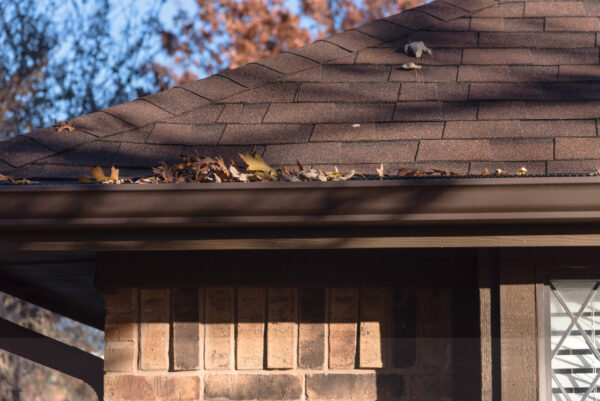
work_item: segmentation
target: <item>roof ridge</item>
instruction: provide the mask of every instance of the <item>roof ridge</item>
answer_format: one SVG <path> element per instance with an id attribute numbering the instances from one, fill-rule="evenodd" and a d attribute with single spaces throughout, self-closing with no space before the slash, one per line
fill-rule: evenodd
<path id="1" fill-rule="evenodd" d="M 25 158 L 26 162 L 15 165 L 3 159 L 4 162 L 16 168 L 23 168 L 54 156 L 70 152 L 81 147 L 95 143 L 104 142 L 108 139 L 125 133 L 144 129 L 161 122 L 206 108 L 223 102 L 230 98 L 275 82 L 281 82 L 283 78 L 319 67 L 357 54 L 363 49 L 400 39 L 425 29 L 472 14 L 481 10 L 499 5 L 498 0 L 435 0 L 429 3 L 343 31 L 315 41 L 304 46 L 249 63 L 234 69 L 228 69 L 196 81 L 176 86 L 163 91 L 114 106 L 86 115 L 73 118 L 69 120 L 78 130 L 95 137 L 58 150 L 53 149 L 42 142 L 29 137 L 32 142 L 54 152 L 49 154 L 45 152 L 34 158 Z M 99 128 L 105 124 L 115 126 L 100 135 L 82 122 L 89 119 L 94 120 L 90 125 Z M 189 103 L 169 109 L 169 98 L 175 95 L 175 91 L 185 98 L 181 103 Z M 381 25 L 390 24 L 399 28 L 390 35 L 389 28 Z M 150 106 L 140 109 L 140 103 Z M 107 121 L 107 116 L 119 121 Z M 0 145 L 12 140 L 0 141 Z"/>

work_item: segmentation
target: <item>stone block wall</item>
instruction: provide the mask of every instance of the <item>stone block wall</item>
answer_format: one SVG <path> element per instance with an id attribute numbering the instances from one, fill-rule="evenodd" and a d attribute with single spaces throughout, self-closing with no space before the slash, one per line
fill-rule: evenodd
<path id="1" fill-rule="evenodd" d="M 370 400 L 437 401 L 453 399 L 452 330 L 452 290 L 446 287 L 271 287 L 261 286 L 152 289 L 115 289 L 106 291 L 105 401 L 242 400 Z"/>

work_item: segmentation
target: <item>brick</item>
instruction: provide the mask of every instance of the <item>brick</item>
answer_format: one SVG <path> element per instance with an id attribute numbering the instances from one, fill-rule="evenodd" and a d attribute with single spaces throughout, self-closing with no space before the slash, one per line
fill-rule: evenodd
<path id="1" fill-rule="evenodd" d="M 219 75 L 224 76 L 235 82 L 247 87 L 254 87 L 262 83 L 276 79 L 282 76 L 282 74 L 278 72 L 259 64 L 254 63 L 250 63 L 234 69 L 230 69 L 220 72 Z"/>
<path id="2" fill-rule="evenodd" d="M 135 101 L 114 106 L 103 110 L 104 112 L 112 115 L 137 127 L 141 127 L 150 123 L 172 116 L 172 114 L 164 110 L 145 100 L 135 100 Z"/>
<path id="3" fill-rule="evenodd" d="M 421 70 L 416 71 L 406 70 L 399 67 L 392 67 L 392 69 L 389 80 L 391 81 L 412 82 L 426 83 L 429 82 L 456 82 L 458 66 L 424 66 Z"/>
<path id="4" fill-rule="evenodd" d="M 583 16 L 587 15 L 586 11 L 582 2 L 557 1 L 555 2 L 525 2 L 524 16 L 529 17 L 529 16 L 538 17 L 553 17 L 566 16 L 568 17 Z"/>
<path id="5" fill-rule="evenodd" d="M 18 167 L 53 154 L 56 153 L 55 152 L 43 146 L 26 136 L 21 135 L 10 139 L 5 140 L 0 142 L 0 155 L 4 161 L 15 167 Z"/>
<path id="6" fill-rule="evenodd" d="M 105 341 L 109 342 L 112 341 L 134 341 L 137 337 L 137 328 L 135 315 L 130 313 L 126 314 L 121 314 L 107 313 L 105 319 Z"/>
<path id="7" fill-rule="evenodd" d="M 395 83 L 386 82 L 384 83 L 305 83 L 301 85 L 300 91 L 298 97 L 298 102 L 305 102 L 309 101 L 316 102 L 325 102 L 329 101 L 338 102 L 352 102 L 356 101 L 365 102 L 395 102 L 398 98 L 398 93 L 401 85 Z"/>
<path id="8" fill-rule="evenodd" d="M 430 31 L 457 32 L 465 32 L 469 31 L 470 22 L 470 18 L 457 18 L 457 19 L 439 23 L 427 29 Z"/>
<path id="9" fill-rule="evenodd" d="M 417 348 L 416 344 L 417 338 L 417 299 L 414 289 L 398 287 L 393 289 L 392 320 L 392 363 L 394 368 L 407 368 L 415 365 Z"/>
<path id="10" fill-rule="evenodd" d="M 290 52 L 320 63 L 330 60 L 341 58 L 350 54 L 351 53 L 333 44 L 323 41 L 317 41 L 307 45 L 292 50 Z"/>
<path id="11" fill-rule="evenodd" d="M 414 161 L 418 145 L 417 141 L 387 141 L 383 142 L 374 142 L 342 143 L 341 147 L 342 154 L 341 158 L 344 163 L 378 163 L 409 161 Z"/>
<path id="12" fill-rule="evenodd" d="M 181 87 L 210 100 L 215 100 L 224 98 L 240 92 L 245 89 L 245 87 L 226 78 L 218 75 L 214 75 L 207 78 L 181 85 Z"/>
<path id="13" fill-rule="evenodd" d="M 384 400 L 388 400 L 401 399 L 405 397 L 406 393 L 406 385 L 404 376 L 401 374 L 396 374 L 392 373 L 386 374 L 378 373 L 376 378 L 376 382 L 378 397 L 378 399 Z"/>
<path id="14" fill-rule="evenodd" d="M 104 112 L 98 112 L 90 114 L 70 120 L 71 124 L 76 128 L 91 134 L 102 137 L 129 130 L 135 128 L 134 126 L 122 120 Z"/>
<path id="15" fill-rule="evenodd" d="M 478 32 L 540 32 L 544 31 L 544 18 L 521 18 L 517 19 L 497 18 L 472 18 L 470 27 L 471 31 Z"/>
<path id="16" fill-rule="evenodd" d="M 141 98 L 167 111 L 172 114 L 179 114 L 205 105 L 210 102 L 206 99 L 201 97 L 187 90 L 176 87 L 148 96 Z"/>
<path id="17" fill-rule="evenodd" d="M 103 139 L 113 142 L 124 142 L 141 143 L 145 143 L 155 125 L 149 125 L 144 127 L 124 132 L 124 133 L 108 136 Z"/>
<path id="18" fill-rule="evenodd" d="M 438 121 L 461 120 L 474 120 L 477 115 L 477 104 L 472 102 L 470 103 L 455 103 L 433 102 L 405 102 L 397 104 L 393 119 L 396 121 Z"/>
<path id="19" fill-rule="evenodd" d="M 269 106 L 268 104 L 226 104 L 225 108 L 219 117 L 217 122 L 222 123 L 260 123 L 262 120 Z"/>
<path id="20" fill-rule="evenodd" d="M 416 62 L 423 65 L 457 65 L 461 63 L 461 59 L 462 49 L 433 49 L 433 56 L 427 55 L 418 60 L 403 53 L 403 49 L 379 47 L 380 48 L 369 48 L 359 51 L 356 61 L 357 64 L 395 64 L 400 65 L 409 62 Z"/>
<path id="21" fill-rule="evenodd" d="M 237 370 L 255 369 L 259 370 L 264 368 L 264 356 L 265 316 L 265 306 L 266 292 L 265 288 L 238 288 L 237 293 L 236 364 Z"/>
<path id="22" fill-rule="evenodd" d="M 488 160 L 518 161 L 521 160 L 547 160 L 553 158 L 553 152 L 554 148 L 552 139 L 511 139 L 489 140 L 478 139 L 480 140 L 425 140 L 421 141 L 417 156 L 417 160 L 463 160 L 467 161 Z"/>
<path id="23" fill-rule="evenodd" d="M 376 375 L 372 373 L 368 374 L 310 374 L 306 375 L 306 392 L 308 400 L 377 400 Z"/>
<path id="24" fill-rule="evenodd" d="M 526 167 L 529 175 L 546 175 L 546 161 L 541 162 L 521 161 L 519 162 L 474 162 L 470 163 L 469 174 L 481 174 L 487 168 L 489 173 L 492 173 L 498 169 L 500 169 L 506 172 L 510 175 L 516 175 L 521 167 Z"/>
<path id="25" fill-rule="evenodd" d="M 167 119 L 163 122 L 168 123 L 208 124 L 215 123 L 223 110 L 225 106 L 222 104 L 210 104 L 196 110 L 182 114 L 178 116 Z"/>
<path id="26" fill-rule="evenodd" d="M 295 324 L 296 320 L 295 311 L 295 291 L 291 288 L 269 288 L 268 293 L 268 298 L 267 315 L 268 319 L 267 328 L 267 368 L 272 369 L 279 369 L 294 368 L 295 358 L 294 348 Z"/>
<path id="27" fill-rule="evenodd" d="M 256 62 L 258 63 L 285 74 L 289 74 L 310 68 L 318 64 L 313 61 L 308 59 L 291 53 L 280 53 Z"/>
<path id="28" fill-rule="evenodd" d="M 388 346 L 389 330 L 389 298 L 387 288 L 371 288 L 367 287 L 360 290 L 359 340 L 359 368 L 382 368 L 387 365 L 386 358 Z"/>
<path id="29" fill-rule="evenodd" d="M 317 124 L 311 137 L 311 142 L 341 140 L 339 141 L 381 140 L 415 139 L 428 138 L 440 138 L 442 133 L 443 123 L 410 123 L 377 123 L 355 124 Z"/>
<path id="30" fill-rule="evenodd" d="M 141 315 L 140 334 L 140 360 L 139 365 L 141 370 L 161 370 L 166 371 L 169 367 L 169 291 L 164 289 L 142 289 L 140 292 L 140 309 Z"/>
<path id="31" fill-rule="evenodd" d="M 442 31 L 438 32 L 432 31 L 427 31 L 423 32 L 417 32 L 410 35 L 406 38 L 384 43 L 380 47 L 391 47 L 403 50 L 406 43 L 410 41 L 422 41 L 426 43 L 429 48 L 454 48 L 477 47 L 478 41 L 478 34 L 474 32 L 446 32 Z M 434 50 L 434 56 L 436 51 Z"/>
<path id="32" fill-rule="evenodd" d="M 121 167 L 139 167 L 158 166 L 161 162 L 172 163 L 179 161 L 182 153 L 182 147 L 179 145 L 164 145 L 144 144 L 122 143 L 118 152 L 112 157 L 112 164 Z"/>
<path id="33" fill-rule="evenodd" d="M 80 130 L 76 130 L 71 132 L 65 131 L 57 132 L 55 127 L 51 127 L 34 131 L 27 134 L 26 137 L 54 151 L 64 151 L 85 143 L 91 142 L 97 139 L 97 137 L 86 133 Z"/>
<path id="34" fill-rule="evenodd" d="M 233 288 L 206 288 L 205 333 L 205 368 L 209 370 L 216 369 L 230 369 L 233 367 L 231 361 L 232 357 L 233 325 Z"/>
<path id="35" fill-rule="evenodd" d="M 265 144 L 288 143 L 302 143 L 307 142 L 310 136 L 312 129 L 312 125 L 286 124 L 245 124 L 241 125 L 233 124 L 229 124 L 219 142 L 221 144 Z"/>
<path id="36" fill-rule="evenodd" d="M 263 121 L 266 123 L 274 122 L 289 123 L 349 122 L 354 123 L 366 122 L 389 121 L 393 111 L 394 105 L 390 103 L 378 104 L 373 103 L 353 104 L 321 103 L 312 103 L 278 104 L 276 103 L 271 105 Z"/>
<path id="37" fill-rule="evenodd" d="M 324 65 L 321 70 L 320 75 L 318 80 L 324 82 L 358 82 L 362 83 L 371 82 L 387 82 L 390 72 L 390 67 L 375 65 Z"/>
<path id="38" fill-rule="evenodd" d="M 562 17 L 558 18 L 550 17 L 546 19 L 546 31 L 571 31 L 569 32 L 578 31 L 600 31 L 600 20 L 596 17 Z"/>
<path id="39" fill-rule="evenodd" d="M 150 144 L 172 144 L 191 145 L 216 144 L 221 136 L 225 126 L 223 125 L 203 125 L 181 124 L 169 124 L 159 123 L 154 126 L 150 135 L 146 142 Z"/>
<path id="40" fill-rule="evenodd" d="M 133 312 L 136 310 L 136 306 L 137 290 L 130 288 L 117 288 L 113 289 L 106 289 L 104 295 L 105 309 L 109 314 Z"/>
<path id="41" fill-rule="evenodd" d="M 479 11 L 474 14 L 474 16 L 481 17 L 509 17 L 518 18 L 523 16 L 524 12 L 524 5 L 523 1 L 518 3 L 508 3 L 498 4 L 493 7 L 487 8 Z"/>
<path id="42" fill-rule="evenodd" d="M 600 158 L 600 138 L 556 138 L 556 159 L 595 159 Z"/>
<path id="43" fill-rule="evenodd" d="M 328 37 L 323 40 L 333 43 L 347 50 L 352 52 L 381 43 L 381 40 L 365 34 L 357 30 L 352 30 L 352 29 Z"/>
<path id="44" fill-rule="evenodd" d="M 553 161 L 551 160 L 547 162 L 547 173 L 550 174 L 575 173 L 582 173 L 589 174 L 596 173 L 597 169 L 600 168 L 600 159 L 595 159 L 591 160 L 559 160 Z"/>
<path id="45" fill-rule="evenodd" d="M 200 381 L 199 377 L 178 377 L 160 376 L 155 379 L 156 399 L 158 401 L 194 401 L 200 399 Z"/>
<path id="46" fill-rule="evenodd" d="M 390 17 L 384 19 L 395 24 L 415 30 L 417 30 L 434 25 L 440 22 L 440 19 L 434 17 L 425 13 L 417 11 L 405 11 Z"/>
<path id="47" fill-rule="evenodd" d="M 356 30 L 384 41 L 388 41 L 396 39 L 404 36 L 413 31 L 407 28 L 399 26 L 388 21 L 381 19 L 383 20 L 376 20 L 369 23 L 356 28 Z"/>
<path id="48" fill-rule="evenodd" d="M 418 374 L 412 374 L 410 377 L 410 394 L 413 399 L 430 399 L 434 397 L 452 397 L 453 393 L 452 379 L 453 375 L 440 375 Z"/>
<path id="49" fill-rule="evenodd" d="M 558 74 L 558 66 L 510 66 L 506 65 L 496 66 L 480 66 L 460 65 L 458 72 L 458 81 L 477 82 L 556 82 Z M 600 76 L 600 68 L 599 70 L 599 78 Z"/>
<path id="50" fill-rule="evenodd" d="M 444 138 L 491 138 L 514 137 L 550 137 L 573 136 L 579 137 L 584 136 L 596 136 L 595 120 L 558 120 L 536 121 L 504 120 L 498 121 L 448 121 L 444 130 Z"/>
<path id="51" fill-rule="evenodd" d="M 237 401 L 248 400 L 298 400 L 302 398 L 302 380 L 299 376 L 287 374 L 270 374 L 223 374 L 217 375 L 213 374 L 205 376 L 205 382 L 204 399 L 209 400 L 233 400 Z"/>
<path id="52" fill-rule="evenodd" d="M 293 102 L 298 87 L 298 83 L 288 82 L 269 82 L 255 89 L 242 92 L 227 99 L 227 102 L 233 103 L 237 102 L 246 103 L 258 103 L 281 102 Z"/>
<path id="53" fill-rule="evenodd" d="M 348 369 L 352 369 L 355 365 L 357 333 L 357 317 L 358 313 L 357 296 L 357 288 L 332 288 L 330 292 L 330 303 L 329 344 L 329 367 L 333 369 L 337 368 Z"/>
<path id="54" fill-rule="evenodd" d="M 528 47 L 533 48 L 566 48 L 570 49 L 575 48 L 595 47 L 595 37 L 594 33 L 548 33 L 550 32 L 538 33 L 502 32 L 503 33 L 489 32 L 483 32 L 479 34 L 479 47 L 514 48 Z"/>
<path id="55" fill-rule="evenodd" d="M 104 355 L 104 372 L 132 372 L 135 368 L 135 350 L 133 341 L 129 341 L 125 342 L 107 342 L 106 345 Z"/>
<path id="56" fill-rule="evenodd" d="M 156 382 L 154 377 L 148 376 L 120 375 L 118 376 L 105 376 L 105 396 L 107 400 L 116 401 L 156 401 Z"/>
<path id="57" fill-rule="evenodd" d="M 195 370 L 201 368 L 200 359 L 200 351 L 201 333 L 204 327 L 201 323 L 199 290 L 195 288 L 176 288 L 172 290 L 172 306 L 173 310 L 172 335 L 173 335 L 172 342 L 173 368 L 176 371 Z"/>
<path id="58" fill-rule="evenodd" d="M 400 92 L 399 101 L 425 100 L 452 101 L 466 101 L 469 93 L 469 85 L 465 84 L 432 83 L 431 83 L 403 83 Z"/>
<path id="59" fill-rule="evenodd" d="M 600 65 L 562 65 L 559 67 L 558 80 L 561 81 L 600 81 Z"/>
<path id="60" fill-rule="evenodd" d="M 326 317 L 325 312 L 326 308 L 325 297 L 326 292 L 324 288 L 300 288 L 298 292 L 299 316 L 299 329 L 298 364 L 299 368 L 310 369 L 321 369 L 324 367 L 325 347 L 325 331 Z"/>
<path id="61" fill-rule="evenodd" d="M 535 101 L 530 102 L 508 101 L 506 102 L 482 102 L 480 105 L 478 118 L 481 120 L 490 119 L 589 119 L 598 117 L 598 107 L 600 107 L 600 102 L 596 101 L 547 102 Z"/>
<path id="62" fill-rule="evenodd" d="M 537 84 L 519 84 L 507 83 L 497 84 L 495 83 L 483 84 L 474 83 L 470 85 L 469 100 L 501 100 L 505 99 L 509 100 L 589 100 L 600 99 L 600 83 L 565 83 L 555 84 L 547 83 L 543 85 Z"/>
<path id="63" fill-rule="evenodd" d="M 468 14 L 468 12 L 451 4 L 443 2 L 432 2 L 413 9 L 415 11 L 419 11 L 424 12 L 435 17 L 445 21 L 454 19 Z"/>

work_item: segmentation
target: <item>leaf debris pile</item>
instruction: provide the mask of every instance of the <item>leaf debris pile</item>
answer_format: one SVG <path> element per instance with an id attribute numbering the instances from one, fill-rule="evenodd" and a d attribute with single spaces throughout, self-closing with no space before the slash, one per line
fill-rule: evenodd
<path id="1" fill-rule="evenodd" d="M 21 185 L 26 184 L 30 184 L 31 182 L 25 178 L 21 179 L 15 179 L 10 176 L 4 175 L 0 173 L 0 182 L 7 182 L 11 184 Z"/>

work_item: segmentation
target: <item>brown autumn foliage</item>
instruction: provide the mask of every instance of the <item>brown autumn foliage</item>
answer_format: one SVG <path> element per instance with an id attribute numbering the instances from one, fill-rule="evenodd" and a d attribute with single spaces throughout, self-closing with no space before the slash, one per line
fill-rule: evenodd
<path id="1" fill-rule="evenodd" d="M 163 47 L 171 58 L 169 65 L 154 63 L 150 66 L 161 88 L 198 79 L 197 72 L 204 71 L 214 73 L 225 68 L 234 68 L 288 50 L 307 44 L 314 40 L 354 27 L 383 16 L 393 15 L 401 10 L 415 7 L 425 1 L 418 0 L 299 0 L 293 11 L 290 2 L 282 0 L 196 0 L 197 10 L 194 16 L 181 9 L 174 19 L 175 29 L 161 31 Z"/>

